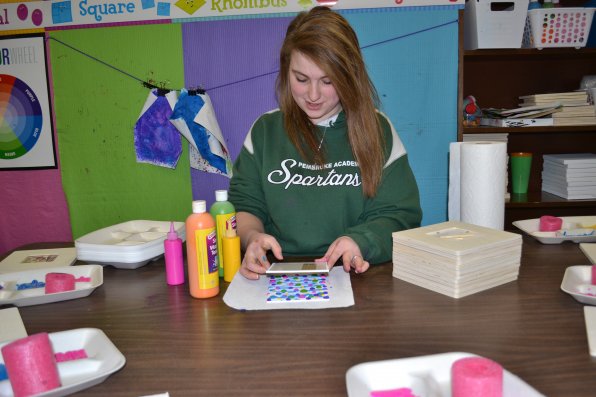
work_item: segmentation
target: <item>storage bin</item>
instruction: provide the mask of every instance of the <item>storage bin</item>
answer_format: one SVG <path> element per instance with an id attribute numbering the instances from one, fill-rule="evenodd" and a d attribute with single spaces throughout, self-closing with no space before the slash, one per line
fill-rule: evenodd
<path id="1" fill-rule="evenodd" d="M 527 48 L 571 47 L 580 48 L 586 46 L 588 39 L 593 18 L 594 8 L 580 8 L 554 8 L 529 10 L 525 28 L 523 46 Z"/>
<path id="2" fill-rule="evenodd" d="M 464 49 L 496 48 L 521 48 L 525 24 L 528 8 L 529 0 L 512 0 L 506 1 L 502 0 L 498 1 L 482 0 L 467 0 L 464 12 Z"/>

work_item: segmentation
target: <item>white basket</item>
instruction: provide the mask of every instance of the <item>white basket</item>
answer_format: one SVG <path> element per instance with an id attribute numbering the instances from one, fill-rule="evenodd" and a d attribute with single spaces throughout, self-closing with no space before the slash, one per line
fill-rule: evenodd
<path id="1" fill-rule="evenodd" d="M 464 46 L 466 50 L 471 50 L 481 48 L 521 48 L 524 29 L 524 24 L 526 19 L 529 0 L 466 0 L 464 15 Z"/>
<path id="2" fill-rule="evenodd" d="M 549 8 L 545 9 L 537 9 L 529 10 L 525 29 L 523 47 L 528 48 L 573 47 L 578 48 L 585 47 L 589 36 L 594 10 L 594 8 Z"/>

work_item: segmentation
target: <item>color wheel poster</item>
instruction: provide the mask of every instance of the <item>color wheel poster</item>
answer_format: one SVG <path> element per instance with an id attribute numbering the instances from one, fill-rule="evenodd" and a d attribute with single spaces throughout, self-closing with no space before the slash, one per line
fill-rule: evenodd
<path id="1" fill-rule="evenodd" d="M 49 98 L 44 38 L 43 34 L 18 37 L 0 38 L 0 169 L 20 169 L 55 168 L 56 164 Z"/>

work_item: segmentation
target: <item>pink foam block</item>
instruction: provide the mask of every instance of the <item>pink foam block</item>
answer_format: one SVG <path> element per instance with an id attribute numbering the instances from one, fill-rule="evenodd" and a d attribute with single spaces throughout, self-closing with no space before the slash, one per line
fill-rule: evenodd
<path id="1" fill-rule="evenodd" d="M 74 275 L 66 273 L 47 273 L 45 279 L 45 293 L 48 294 L 60 292 L 71 291 L 75 289 L 75 279 Z"/>
<path id="2" fill-rule="evenodd" d="M 543 232 L 550 231 L 556 231 L 561 230 L 562 224 L 562 219 L 557 217 L 547 215 L 540 217 L 539 224 L 539 231 Z"/>
<path id="3" fill-rule="evenodd" d="M 489 359 L 481 357 L 467 357 L 455 361 L 451 368 L 451 381 L 452 397 L 502 397 L 503 389 L 503 369 L 501 365 Z"/>
<path id="4" fill-rule="evenodd" d="M 1 351 L 3 356 L 7 372 L 13 391 L 15 397 L 25 397 L 30 396 L 58 388 L 61 384 L 52 346 L 47 333 L 40 333 L 16 340 L 2 347 Z"/>
<path id="5" fill-rule="evenodd" d="M 55 358 L 56 362 L 62 362 L 81 359 L 84 359 L 88 357 L 85 350 L 84 349 L 80 349 L 78 350 L 69 351 L 65 352 L 61 352 L 55 353 Z"/>
<path id="6" fill-rule="evenodd" d="M 412 395 L 412 390 L 409 388 L 398 388 L 400 389 L 396 389 L 377 391 L 373 391 L 370 393 L 370 397 L 418 397 L 413 394 Z"/>
<path id="7" fill-rule="evenodd" d="M 591 283 L 592 285 L 596 285 L 596 265 L 593 265 L 591 268 Z"/>

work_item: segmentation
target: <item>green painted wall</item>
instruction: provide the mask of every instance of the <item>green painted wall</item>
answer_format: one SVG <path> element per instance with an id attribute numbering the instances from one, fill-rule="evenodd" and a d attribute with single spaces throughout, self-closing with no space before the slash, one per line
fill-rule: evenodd
<path id="1" fill-rule="evenodd" d="M 105 29 L 84 29 L 51 32 L 49 41 L 54 91 L 54 106 L 63 184 L 70 214 L 73 235 L 75 239 L 92 231 L 121 222 L 138 219 L 166 221 L 170 220 L 183 221 L 191 211 L 192 195 L 187 140 L 182 140 L 184 150 L 175 170 L 136 162 L 134 147 L 134 125 L 150 92 L 136 79 L 109 67 L 62 44 L 66 44 L 142 80 L 166 83 L 167 88 L 178 90 L 184 86 L 182 43 L 180 24 L 114 27 Z"/>

